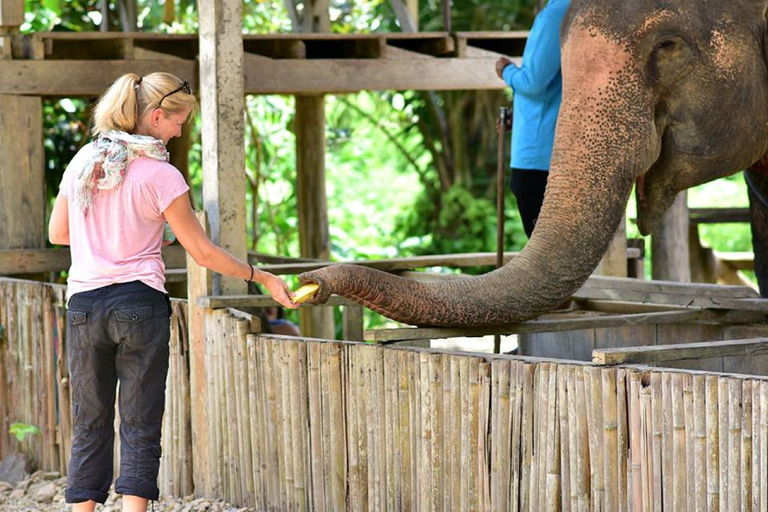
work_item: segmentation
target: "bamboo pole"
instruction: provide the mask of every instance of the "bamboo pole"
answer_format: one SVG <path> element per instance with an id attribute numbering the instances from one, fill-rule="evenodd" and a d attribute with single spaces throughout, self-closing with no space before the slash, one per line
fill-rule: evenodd
<path id="1" fill-rule="evenodd" d="M 618 448 L 616 370 L 611 368 L 601 371 L 602 385 L 602 404 L 604 409 L 603 420 L 603 443 L 605 503 L 605 509 L 612 511 L 618 510 L 619 506 L 618 495 Z"/>
<path id="2" fill-rule="evenodd" d="M 398 405 L 397 400 L 399 383 L 398 378 L 397 351 L 387 350 L 382 351 L 383 367 L 384 400 L 385 444 L 385 461 L 386 465 L 385 484 L 385 504 L 386 510 L 394 510 L 399 507 L 398 498 L 401 492 L 400 483 L 400 471 L 397 453 L 397 441 L 399 437 L 398 412 Z M 444 489 L 448 489 L 447 485 Z"/>
<path id="3" fill-rule="evenodd" d="M 324 375 L 328 380 L 329 413 L 328 418 L 330 467 L 329 468 L 331 484 L 327 492 L 329 510 L 341 510 L 346 503 L 346 491 L 348 470 L 346 464 L 347 458 L 345 441 L 347 437 L 347 427 L 345 420 L 345 362 L 348 352 L 342 349 L 342 345 L 337 343 L 325 343 L 323 349 L 324 361 L 328 362 L 324 366 Z"/>
<path id="4" fill-rule="evenodd" d="M 760 483 L 760 511 L 764 512 L 768 511 L 768 382 L 760 382 L 760 461 L 759 465 Z"/>
<path id="5" fill-rule="evenodd" d="M 692 471 L 688 478 L 694 482 L 694 499 L 691 504 L 694 510 L 707 510 L 707 449 L 706 440 L 707 436 L 706 375 L 695 375 L 693 379 L 693 391 L 692 407 L 693 421 L 692 438 L 694 457 L 689 467 Z"/>
<path id="6" fill-rule="evenodd" d="M 728 380 L 725 376 L 718 379 L 718 419 L 719 441 L 719 477 L 720 499 L 721 510 L 729 510 L 730 496 L 731 492 L 729 485 L 729 471 L 730 459 L 734 456 L 728 451 L 729 443 L 729 425 L 728 416 L 730 399 L 728 389 Z"/>
<path id="7" fill-rule="evenodd" d="M 469 365 L 469 392 L 467 413 L 469 417 L 469 428 L 466 434 L 469 438 L 469 457 L 466 461 L 468 465 L 469 485 L 469 506 L 471 510 L 480 510 L 482 489 L 480 483 L 480 475 L 479 468 L 482 463 L 479 452 L 481 448 L 479 441 L 480 423 L 480 403 L 481 371 L 479 359 L 471 358 Z"/>
<path id="8" fill-rule="evenodd" d="M 509 442 L 509 426 L 506 422 L 509 409 L 509 366 L 506 361 L 494 360 L 491 363 L 492 382 L 491 409 L 491 422 L 495 427 L 491 432 L 491 469 L 490 473 L 491 483 L 491 498 L 495 506 L 503 510 L 509 510 L 507 484 L 504 475 L 504 468 L 508 469 L 509 453 L 505 448 Z"/>
<path id="9" fill-rule="evenodd" d="M 281 438 L 279 418 L 280 400 L 278 394 L 279 376 L 275 354 L 275 343 L 270 339 L 260 337 L 261 358 L 264 370 L 264 389 L 266 400 L 265 415 L 267 423 L 266 428 L 267 462 L 265 476 L 269 499 L 268 501 L 275 509 L 285 505 L 285 501 L 282 480 L 282 461 L 280 449 L 281 443 Z"/>
<path id="10" fill-rule="evenodd" d="M 687 505 L 687 478 L 686 455 L 685 416 L 685 408 L 683 396 L 683 375 L 675 373 L 671 376 L 672 420 L 673 433 L 672 446 L 673 467 L 672 480 L 672 488 L 673 494 L 672 498 L 673 510 L 683 510 Z"/>
<path id="11" fill-rule="evenodd" d="M 311 503 L 312 509 L 318 512 L 326 512 L 326 489 L 330 490 L 329 484 L 325 470 L 327 462 L 326 458 L 327 444 L 325 443 L 327 422 L 324 418 L 324 414 L 327 410 L 323 403 L 323 393 L 328 393 L 321 376 L 321 370 L 323 363 L 321 359 L 321 345 L 314 343 L 307 343 L 307 372 L 308 394 L 309 424 L 309 438 L 312 481 L 311 493 L 312 499 Z"/>
<path id="12" fill-rule="evenodd" d="M 663 497 L 662 505 L 664 510 L 673 510 L 674 502 L 674 463 L 673 451 L 674 447 L 673 438 L 673 411 L 672 380 L 672 374 L 665 372 L 662 376 L 662 474 L 666 475 L 663 479 L 662 483 Z"/>
<path id="13" fill-rule="evenodd" d="M 239 406 L 239 416 L 240 453 L 238 459 L 241 463 L 241 483 L 243 491 L 243 504 L 252 507 L 256 506 L 255 490 L 253 476 L 254 471 L 252 455 L 254 451 L 252 440 L 252 428 L 251 423 L 258 420 L 251 412 L 250 391 L 250 375 L 248 369 L 248 359 L 247 338 L 250 328 L 250 323 L 244 319 L 233 319 L 233 345 L 236 362 L 237 384 L 238 391 L 237 395 Z"/>
<path id="14" fill-rule="evenodd" d="M 561 510 L 562 495 L 561 468 L 560 460 L 561 456 L 560 421 L 558 410 L 559 404 L 557 399 L 558 393 L 558 365 L 553 365 L 550 369 L 550 376 L 547 390 L 549 407 L 548 413 L 549 421 L 547 427 L 546 457 L 545 461 L 546 475 L 545 485 L 546 497 L 545 506 L 547 510 Z"/>
<path id="15" fill-rule="evenodd" d="M 589 406 L 588 426 L 589 430 L 590 458 L 590 473 L 593 491 L 593 503 L 595 507 L 605 508 L 605 494 L 604 457 L 602 456 L 604 448 L 603 443 L 603 414 L 601 368 L 594 367 L 585 370 L 585 385 L 588 381 L 587 397 Z"/>
<path id="16" fill-rule="evenodd" d="M 640 375 L 636 372 L 630 373 L 629 394 L 629 408 L 630 418 L 629 422 L 630 432 L 629 440 L 630 444 L 630 472 L 629 484 L 631 487 L 629 493 L 632 497 L 633 510 L 645 510 L 642 480 L 642 448 L 641 444 L 643 436 L 642 433 L 642 418 L 640 398 L 639 394 L 640 382 Z"/>
<path id="17" fill-rule="evenodd" d="M 537 389 L 534 416 L 533 466 L 531 476 L 531 495 L 539 506 L 546 503 L 546 433 L 549 421 L 548 415 L 549 411 L 547 394 L 549 377 L 550 363 L 543 362 L 538 365 L 538 371 L 535 385 Z"/>
<path id="18" fill-rule="evenodd" d="M 654 511 L 661 511 L 663 504 L 663 497 L 662 474 L 663 460 L 662 451 L 664 430 L 663 397 L 663 385 L 660 373 L 652 373 L 650 377 L 652 408 L 652 448 L 653 456 L 652 460 L 653 468 L 653 500 L 652 507 Z"/>
<path id="19" fill-rule="evenodd" d="M 740 454 L 742 463 L 741 472 L 741 502 L 745 510 L 752 510 L 752 452 L 753 448 L 752 429 L 752 381 L 748 380 L 741 381 L 742 388 L 741 431 L 741 452 Z"/>
<path id="20" fill-rule="evenodd" d="M 642 483 L 643 505 L 646 510 L 652 510 L 653 504 L 653 409 L 651 395 L 651 391 L 646 384 L 647 375 L 643 375 L 640 379 L 639 385 L 640 395 L 640 402 L 641 436 L 640 440 L 641 450 L 642 476 Z"/>
<path id="21" fill-rule="evenodd" d="M 285 507 L 292 509 L 297 508 L 299 502 L 295 486 L 297 469 L 294 464 L 293 451 L 293 423 L 299 419 L 293 417 L 291 407 L 291 376 L 292 372 L 290 350 L 291 344 L 282 340 L 274 343 L 276 356 L 279 363 L 279 372 L 280 395 L 278 399 L 279 409 L 279 432 L 282 466 L 281 476 Z"/>
<path id="22" fill-rule="evenodd" d="M 571 512 L 572 508 L 571 477 L 571 452 L 570 435 L 569 398 L 567 382 L 568 378 L 568 365 L 559 364 L 557 368 L 558 390 L 557 400 L 558 404 L 558 418 L 559 430 L 558 434 L 560 442 L 561 494 L 561 498 L 560 507 L 563 512 Z"/>
<path id="23" fill-rule="evenodd" d="M 361 510 L 363 506 L 360 452 L 360 443 L 358 439 L 361 434 L 359 431 L 360 427 L 358 420 L 359 380 L 359 374 L 363 371 L 358 364 L 358 357 L 359 351 L 357 347 L 351 347 L 348 353 L 348 362 L 345 368 L 347 387 L 346 393 L 347 399 L 347 417 L 348 435 L 347 440 L 349 487 L 348 491 L 349 506 L 353 509 Z"/>
<path id="24" fill-rule="evenodd" d="M 719 416 L 718 411 L 719 400 L 718 395 L 719 379 L 715 376 L 710 375 L 706 377 L 706 437 L 705 442 L 706 448 L 707 506 L 707 510 L 720 510 L 720 462 L 719 451 L 720 443 L 719 439 L 720 431 L 718 423 Z"/>
<path id="25" fill-rule="evenodd" d="M 459 456 L 458 446 L 454 435 L 454 416 L 462 412 L 455 409 L 454 398 L 457 394 L 454 388 L 458 383 L 454 378 L 452 369 L 455 357 L 450 354 L 446 354 L 442 361 L 443 386 L 442 390 L 443 402 L 443 417 L 442 421 L 444 432 L 444 467 L 442 483 L 444 492 L 444 510 L 453 510 L 458 504 L 454 499 L 454 495 L 452 491 L 455 486 Z"/>
<path id="26" fill-rule="evenodd" d="M 264 483 L 262 464 L 266 465 L 264 442 L 266 438 L 264 428 L 265 422 L 263 389 L 262 384 L 263 378 L 258 346 L 259 342 L 256 334 L 250 334 L 246 337 L 247 367 L 249 378 L 248 400 L 250 408 L 251 420 L 250 426 L 251 430 L 251 463 L 253 471 L 252 477 L 254 493 L 254 507 L 263 511 L 266 507 L 266 487 Z"/>
<path id="27" fill-rule="evenodd" d="M 728 411 L 728 449 L 729 453 L 728 476 L 728 484 L 729 494 L 727 503 L 730 510 L 737 511 L 742 509 L 741 477 L 742 471 L 741 442 L 742 432 L 742 427 L 741 423 L 742 419 L 741 402 L 742 398 L 741 387 L 741 381 L 738 379 L 728 379 L 729 408 Z"/>
<path id="28" fill-rule="evenodd" d="M 534 411 L 534 385 L 536 364 L 527 364 L 523 366 L 522 385 L 522 411 L 520 423 L 520 465 L 519 510 L 524 511 L 531 510 L 532 506 L 530 491 L 530 485 L 531 475 L 534 471 L 532 467 L 533 447 Z"/>
<path id="29" fill-rule="evenodd" d="M 686 448 L 686 454 L 685 463 L 686 469 L 685 473 L 686 479 L 686 497 L 688 510 L 694 510 L 696 502 L 696 482 L 695 475 L 696 467 L 694 431 L 694 423 L 692 377 L 690 374 L 681 375 L 682 385 L 683 408 Z"/>
<path id="30" fill-rule="evenodd" d="M 617 370 L 616 378 L 617 406 L 617 459 L 618 501 L 618 510 L 625 511 L 629 509 L 629 501 L 631 496 L 628 492 L 628 471 L 627 454 L 629 450 L 629 427 L 628 423 L 629 413 L 627 407 L 627 370 L 621 368 Z"/>
<path id="31" fill-rule="evenodd" d="M 760 510 L 760 479 L 761 481 L 760 468 L 761 438 L 760 433 L 760 416 L 761 412 L 760 393 L 761 382 L 755 380 L 752 384 L 752 452 L 751 465 L 752 481 L 750 482 L 751 488 L 751 496 L 752 500 L 751 505 L 752 510 L 756 512 Z"/>
<path id="32" fill-rule="evenodd" d="M 432 401 L 431 406 L 431 430 L 432 458 L 431 462 L 432 484 L 430 491 L 430 505 L 432 510 L 439 510 L 444 509 L 444 495 L 443 478 L 445 463 L 443 423 L 443 387 L 442 378 L 443 354 L 430 354 L 428 360 L 428 375 Z"/>

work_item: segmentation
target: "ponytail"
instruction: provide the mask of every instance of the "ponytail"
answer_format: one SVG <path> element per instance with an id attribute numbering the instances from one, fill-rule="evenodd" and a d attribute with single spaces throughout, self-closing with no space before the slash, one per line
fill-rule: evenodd
<path id="1" fill-rule="evenodd" d="M 132 73 L 119 77 L 101 97 L 95 109 L 93 120 L 93 134 L 96 135 L 102 132 L 113 130 L 128 132 L 132 132 L 139 121 L 139 107 L 137 99 L 137 93 L 141 83 L 141 76 Z"/>

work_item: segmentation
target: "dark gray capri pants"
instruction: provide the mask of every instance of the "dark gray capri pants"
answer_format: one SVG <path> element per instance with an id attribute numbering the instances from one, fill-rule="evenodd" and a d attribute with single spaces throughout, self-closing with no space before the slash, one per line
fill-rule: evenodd
<path id="1" fill-rule="evenodd" d="M 113 476 L 114 423 L 116 384 L 120 382 L 119 407 L 121 420 L 120 429 L 120 473 L 115 485 L 115 492 L 155 500 L 159 497 L 157 482 L 161 451 L 161 431 L 168 366 L 168 349 L 170 334 L 170 302 L 167 295 L 135 280 L 75 294 L 69 299 L 67 315 L 67 340 L 73 402 L 74 436 L 65 498 L 69 504 L 93 500 L 102 504 L 106 501 Z"/>

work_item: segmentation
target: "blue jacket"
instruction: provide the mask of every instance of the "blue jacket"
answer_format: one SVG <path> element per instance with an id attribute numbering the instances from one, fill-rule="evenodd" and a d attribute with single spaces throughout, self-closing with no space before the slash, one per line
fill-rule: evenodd
<path id="1" fill-rule="evenodd" d="M 535 19 L 527 40 L 522 59 L 522 68 L 512 64 L 505 67 L 502 74 L 504 80 L 514 91 L 513 122 L 511 149 L 511 168 L 549 170 L 556 122 L 562 96 L 562 79 L 560 61 L 560 26 L 571 0 L 550 0 Z"/>

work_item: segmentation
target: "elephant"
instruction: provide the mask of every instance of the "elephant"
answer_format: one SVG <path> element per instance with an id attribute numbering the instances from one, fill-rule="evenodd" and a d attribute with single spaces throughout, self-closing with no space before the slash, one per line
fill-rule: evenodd
<path id="1" fill-rule="evenodd" d="M 654 231 L 679 191 L 748 169 L 756 270 L 763 294 L 768 288 L 768 176 L 765 172 L 768 160 L 761 162 L 768 148 L 767 0 L 573 0 L 561 27 L 563 99 L 559 114 L 545 200 L 532 237 L 521 253 L 504 266 L 481 276 L 437 282 L 416 281 L 353 265 L 334 265 L 299 275 L 301 282 L 320 284 L 314 303 L 322 303 L 333 293 L 346 297 L 397 321 L 418 326 L 467 327 L 498 326 L 524 321 L 559 306 L 579 288 L 598 265 L 622 219 L 632 188 L 636 187 L 639 230 L 645 235 Z"/>

